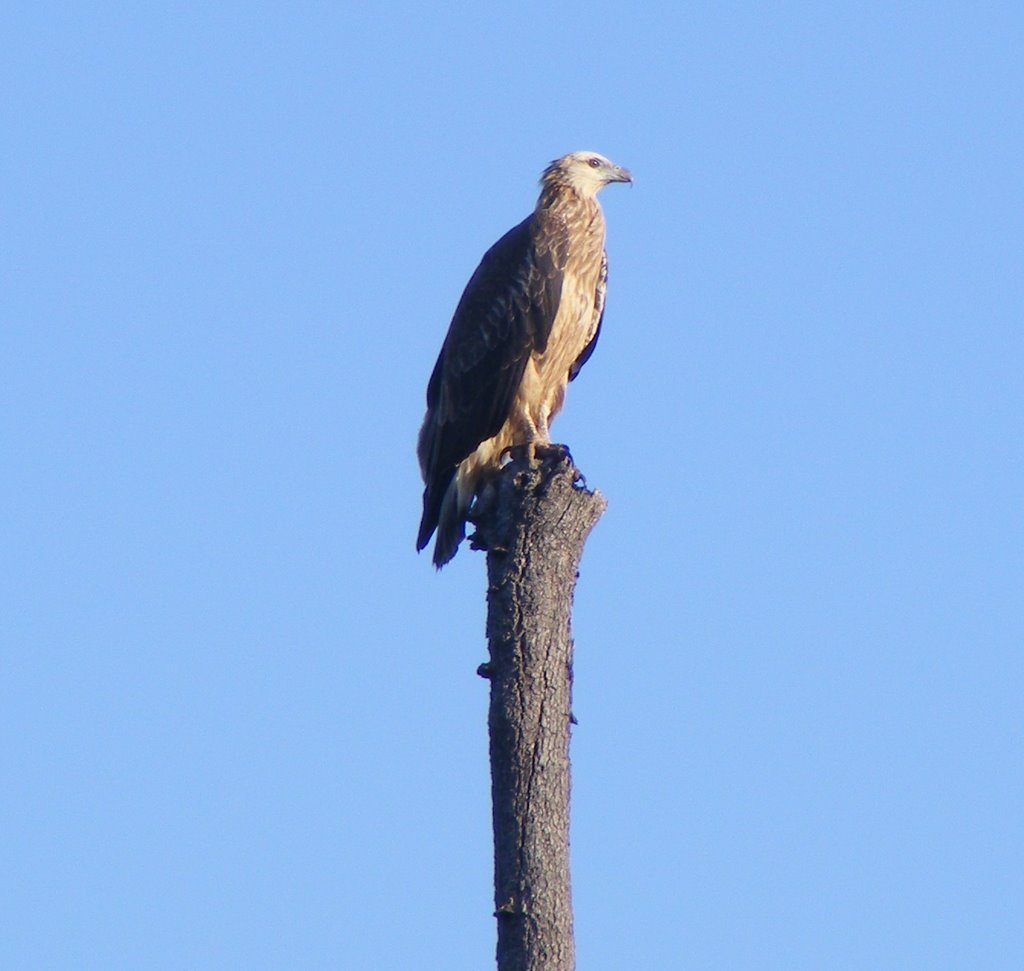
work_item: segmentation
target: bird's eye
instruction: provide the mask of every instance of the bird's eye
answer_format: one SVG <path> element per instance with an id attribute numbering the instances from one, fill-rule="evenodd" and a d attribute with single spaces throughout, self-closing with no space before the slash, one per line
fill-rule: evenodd
<path id="1" fill-rule="evenodd" d="M 588 160 L 588 165 L 592 168 L 598 168 L 601 164 L 601 160 L 595 157 L 593 157 Z"/>

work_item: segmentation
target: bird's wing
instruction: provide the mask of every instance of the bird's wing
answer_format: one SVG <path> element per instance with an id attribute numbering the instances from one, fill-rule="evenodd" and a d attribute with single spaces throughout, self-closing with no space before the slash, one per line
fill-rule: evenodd
<path id="1" fill-rule="evenodd" d="M 607 252 L 603 252 L 600 272 L 595 293 L 595 299 L 592 336 L 580 354 L 570 367 L 569 376 L 569 381 L 573 381 L 595 350 L 603 321 L 607 286 L 608 268 Z"/>
<path id="2" fill-rule="evenodd" d="M 538 212 L 512 229 L 488 250 L 462 294 L 427 389 L 428 420 L 432 431 L 421 455 L 425 476 L 444 475 L 500 429 L 508 416 L 530 354 L 544 349 L 559 307 L 569 236 L 561 224 Z"/>

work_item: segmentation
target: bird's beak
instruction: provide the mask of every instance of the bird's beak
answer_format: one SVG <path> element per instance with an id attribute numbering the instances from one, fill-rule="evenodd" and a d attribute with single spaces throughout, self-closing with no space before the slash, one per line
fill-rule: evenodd
<path id="1" fill-rule="evenodd" d="M 613 173 L 609 179 L 610 182 L 614 182 L 633 183 L 633 179 L 629 170 L 620 166 L 613 166 Z"/>

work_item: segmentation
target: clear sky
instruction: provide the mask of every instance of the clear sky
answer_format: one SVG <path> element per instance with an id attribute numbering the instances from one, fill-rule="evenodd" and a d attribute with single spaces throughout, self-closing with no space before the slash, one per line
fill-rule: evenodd
<path id="1" fill-rule="evenodd" d="M 1024 526 L 1024 337 L 1024 10 L 1019 3 L 729 3 L 629 5 L 567 2 L 459 5 L 306 3 L 20 4 L 3 15 L 0 387 L 0 643 L 0 967 L 7 969 L 426 969 L 474 971 L 491 966 L 494 942 L 486 724 L 483 558 L 465 548 L 440 575 L 413 550 L 421 494 L 414 453 L 426 381 L 459 293 L 485 248 L 532 209 L 540 168 L 567 150 L 593 149 L 632 169 L 637 184 L 604 191 L 611 276 L 604 335 L 553 429 L 610 505 L 586 548 L 576 602 L 573 869 L 580 969 L 1019 969 L 1024 966 Z"/>

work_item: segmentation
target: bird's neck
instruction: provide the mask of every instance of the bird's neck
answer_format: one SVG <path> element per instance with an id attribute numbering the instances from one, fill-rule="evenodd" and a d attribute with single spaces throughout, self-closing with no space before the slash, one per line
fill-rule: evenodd
<path id="1" fill-rule="evenodd" d="M 563 182 L 556 181 L 544 182 L 536 207 L 537 211 L 548 210 L 559 212 L 569 212 L 575 210 L 600 210 L 595 195 L 582 193 L 575 187 Z"/>

